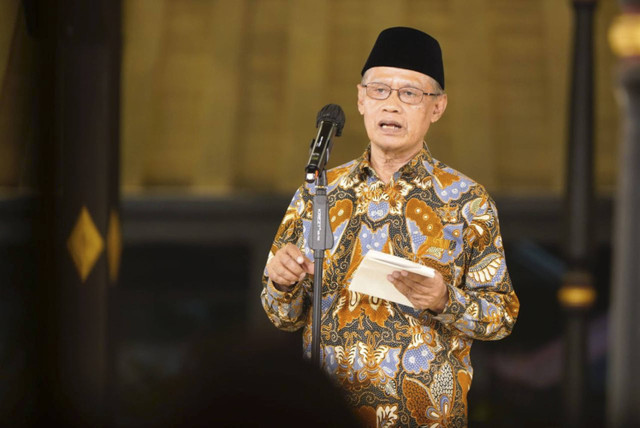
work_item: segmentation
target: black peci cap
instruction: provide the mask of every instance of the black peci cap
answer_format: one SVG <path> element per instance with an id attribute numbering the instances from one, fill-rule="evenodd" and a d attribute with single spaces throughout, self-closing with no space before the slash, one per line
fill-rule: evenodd
<path id="1" fill-rule="evenodd" d="M 362 76 L 370 68 L 380 66 L 394 67 L 416 71 L 429 76 L 438 82 L 443 90 L 445 86 L 444 71 L 441 49 L 437 40 L 429 35 L 419 30 L 407 27 L 393 27 L 384 30 L 380 33 L 362 70 Z"/>

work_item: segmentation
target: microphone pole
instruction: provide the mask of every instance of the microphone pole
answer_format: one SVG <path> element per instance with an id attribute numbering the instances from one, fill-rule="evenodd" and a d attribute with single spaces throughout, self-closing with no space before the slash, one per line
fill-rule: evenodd
<path id="1" fill-rule="evenodd" d="M 312 364 L 322 369 L 322 360 L 320 354 L 322 303 L 322 293 L 324 253 L 326 249 L 332 248 L 334 243 L 333 236 L 330 226 L 328 212 L 329 207 L 326 192 L 327 179 L 325 169 L 317 175 L 315 188 L 316 190 L 313 200 L 313 217 L 312 221 L 310 247 L 314 250 L 314 274 L 313 297 L 312 340 Z"/>
<path id="2" fill-rule="evenodd" d="M 311 144 L 310 158 L 305 171 L 305 180 L 310 183 L 315 180 L 315 191 L 312 204 L 313 215 L 309 243 L 310 248 L 314 250 L 314 273 L 312 321 L 312 364 L 322 369 L 321 349 L 320 345 L 321 339 L 322 298 L 323 269 L 324 255 L 325 250 L 333 248 L 334 240 L 330 225 L 328 212 L 329 208 L 326 190 L 327 182 L 325 167 L 329 157 L 329 153 L 332 146 L 331 140 L 334 135 L 340 136 L 345 120 L 343 110 L 338 105 L 328 104 L 319 113 L 317 119 L 318 134 Z"/>

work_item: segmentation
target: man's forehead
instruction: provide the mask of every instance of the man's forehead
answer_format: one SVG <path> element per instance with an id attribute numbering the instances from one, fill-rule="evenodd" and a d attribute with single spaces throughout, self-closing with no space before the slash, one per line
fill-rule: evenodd
<path id="1" fill-rule="evenodd" d="M 428 84 L 430 80 L 429 76 L 425 74 L 412 70 L 393 67 L 380 66 L 378 67 L 372 67 L 365 72 L 364 81 L 381 80 L 392 80 L 402 82 L 413 83 Z"/>

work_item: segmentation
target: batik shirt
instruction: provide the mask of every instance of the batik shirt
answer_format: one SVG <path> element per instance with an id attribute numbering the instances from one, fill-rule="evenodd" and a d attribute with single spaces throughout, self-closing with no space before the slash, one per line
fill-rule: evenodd
<path id="1" fill-rule="evenodd" d="M 430 426 L 467 426 L 467 396 L 473 372 L 470 360 L 472 339 L 493 340 L 503 338 L 511 332 L 518 313 L 519 304 L 508 275 L 495 204 L 483 187 L 455 170 L 432 158 L 426 145 L 385 184 L 379 179 L 369 162 L 370 147 L 360 158 L 326 172 L 330 223 L 335 245 L 325 252 L 322 292 L 321 359 L 323 367 L 345 392 L 346 399 L 366 426 L 379 427 Z M 372 249 L 395 255 L 437 269 L 442 275 L 448 289 L 449 299 L 442 314 L 416 309 L 348 290 L 348 286 L 365 254 Z M 309 276 L 285 293 L 276 289 L 264 271 L 262 304 L 270 320 L 281 330 L 293 331 L 303 328 L 303 352 L 310 358 L 313 278 Z M 280 226 L 271 249 L 270 257 L 289 242 L 295 244 L 313 261 L 313 251 L 308 247 L 312 216 L 312 201 L 316 187 L 304 184 L 295 194 Z"/>

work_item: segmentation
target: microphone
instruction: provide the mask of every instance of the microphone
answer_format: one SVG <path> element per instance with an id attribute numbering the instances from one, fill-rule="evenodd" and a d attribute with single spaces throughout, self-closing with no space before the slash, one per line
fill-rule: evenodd
<path id="1" fill-rule="evenodd" d="M 308 183 L 312 183 L 318 175 L 324 171 L 333 144 L 332 140 L 334 136 L 340 136 L 345 122 L 345 116 L 341 106 L 334 104 L 328 104 L 321 109 L 317 116 L 316 123 L 318 130 L 316 138 L 312 140 L 309 159 L 305 171 L 305 179 Z"/>

